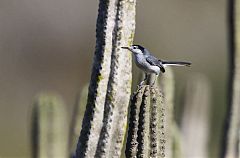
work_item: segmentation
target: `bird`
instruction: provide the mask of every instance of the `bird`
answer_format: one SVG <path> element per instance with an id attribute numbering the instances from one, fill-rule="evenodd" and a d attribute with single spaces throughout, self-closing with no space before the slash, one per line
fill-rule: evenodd
<path id="1" fill-rule="evenodd" d="M 170 66 L 188 66 L 188 68 L 191 64 L 191 62 L 181 61 L 168 61 L 159 59 L 152 55 L 147 49 L 140 45 L 131 45 L 130 47 L 126 47 L 126 46 L 120 48 L 125 49 L 126 49 L 132 52 L 133 56 L 134 56 L 135 62 L 137 66 L 138 67 L 145 72 L 145 76 L 144 80 L 140 82 L 140 87 L 147 79 L 148 75 L 153 74 L 157 75 L 156 76 L 154 81 L 153 84 L 155 84 L 155 81 L 159 74 L 165 72 L 165 67 Z"/>

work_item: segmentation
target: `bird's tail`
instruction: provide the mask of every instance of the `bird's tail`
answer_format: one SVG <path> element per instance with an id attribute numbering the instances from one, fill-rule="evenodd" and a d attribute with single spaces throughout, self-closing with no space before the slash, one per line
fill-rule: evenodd
<path id="1" fill-rule="evenodd" d="M 168 65 L 169 65 L 172 66 L 170 65 L 175 66 L 188 66 L 188 68 L 191 64 L 191 62 L 175 61 L 162 61 L 162 64 L 167 66 Z"/>

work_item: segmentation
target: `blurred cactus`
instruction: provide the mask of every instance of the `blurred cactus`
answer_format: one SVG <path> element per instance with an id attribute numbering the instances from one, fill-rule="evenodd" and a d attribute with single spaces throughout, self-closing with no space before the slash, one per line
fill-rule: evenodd
<path id="1" fill-rule="evenodd" d="M 82 124 L 82 128 L 77 147 L 76 154 L 77 157 L 119 157 L 121 154 L 121 150 L 123 146 L 123 142 L 126 129 L 127 117 L 127 112 L 131 89 L 131 80 L 132 76 L 131 69 L 131 54 L 124 50 L 121 49 L 122 46 L 128 46 L 132 43 L 135 27 L 135 10 L 136 0 L 100 0 L 99 5 L 96 34 L 96 47 L 91 79 L 89 87 L 87 105 Z"/>
<path id="2" fill-rule="evenodd" d="M 177 122 L 174 122 L 172 127 L 171 130 L 172 128 L 171 134 L 172 132 L 172 146 L 171 150 L 172 158 L 184 158 L 183 154 L 182 143 L 183 145 L 182 140 L 182 135 L 179 128 L 176 123 Z M 169 158 L 171 158 L 170 156 Z"/>
<path id="3" fill-rule="evenodd" d="M 238 158 L 240 158 L 240 127 L 238 130 Z"/>
<path id="4" fill-rule="evenodd" d="M 168 158 L 172 158 L 173 156 L 173 152 L 175 152 L 173 149 L 173 139 L 179 135 L 174 136 L 174 134 L 177 134 L 173 131 L 178 127 L 174 127 L 176 124 L 174 120 L 174 99 L 175 87 L 174 76 L 171 68 L 166 68 L 166 72 L 162 75 L 159 78 L 159 85 L 161 90 L 162 90 L 164 98 L 163 99 L 166 106 L 165 105 L 166 109 L 166 136 L 167 140 L 166 145 L 166 157 Z M 178 158 L 180 157 L 178 154 Z M 177 138 L 176 142 L 178 140 Z"/>
<path id="5" fill-rule="evenodd" d="M 238 147 L 238 132 L 240 128 L 240 114 L 239 116 L 240 110 L 240 46 L 240 14 L 239 16 L 240 10 L 240 1 L 238 0 L 229 0 L 229 42 L 229 51 L 230 49 L 229 58 L 229 64 L 230 62 L 229 69 L 229 85 L 227 113 L 226 115 L 224 131 L 224 138 L 222 149 L 221 157 L 230 158 L 237 158 L 239 154 Z"/>
<path id="6" fill-rule="evenodd" d="M 208 157 L 208 148 L 209 124 L 210 120 L 209 116 L 211 107 L 210 108 L 211 102 L 211 89 L 210 84 L 208 80 L 205 76 L 198 74 L 190 78 L 187 82 L 185 102 L 182 119 L 181 126 L 183 136 L 182 139 L 183 140 L 184 158 L 201 157 L 206 158 L 204 157 Z"/>
<path id="7" fill-rule="evenodd" d="M 240 158 L 240 127 L 238 130 L 238 158 Z"/>
<path id="8" fill-rule="evenodd" d="M 62 100 L 57 96 L 50 94 L 40 94 L 36 99 L 33 106 L 32 113 L 32 158 L 52 158 L 59 157 L 64 158 L 68 157 L 67 144 L 68 146 L 68 127 L 66 119 L 66 112 Z"/>
<path id="9" fill-rule="evenodd" d="M 163 96 L 164 105 L 165 103 L 166 115 L 166 140 L 167 138 L 166 145 L 166 157 L 169 158 L 181 158 L 183 157 L 182 145 L 182 137 L 178 126 L 174 118 L 174 104 L 175 84 L 174 75 L 172 70 L 171 67 L 167 67 L 166 70 L 166 71 L 163 75 L 159 77 L 159 85 L 164 97 Z"/>
<path id="10" fill-rule="evenodd" d="M 127 158 L 140 157 L 165 157 L 165 146 L 166 142 L 165 133 L 165 108 L 163 104 L 163 97 L 160 93 L 157 87 L 151 87 L 148 85 L 144 85 L 137 90 L 137 92 L 133 96 L 131 101 L 130 112 L 129 127 L 127 140 L 126 149 L 125 153 Z"/>
<path id="11" fill-rule="evenodd" d="M 73 114 L 72 115 L 72 119 L 70 124 L 69 141 L 69 145 L 70 157 L 74 157 L 75 155 L 77 143 L 77 139 L 78 140 L 82 125 L 83 115 L 84 117 L 84 112 L 86 108 L 87 99 L 88 89 L 88 85 L 85 85 L 82 90 L 80 96 L 78 96 L 76 102 L 74 106 Z"/>

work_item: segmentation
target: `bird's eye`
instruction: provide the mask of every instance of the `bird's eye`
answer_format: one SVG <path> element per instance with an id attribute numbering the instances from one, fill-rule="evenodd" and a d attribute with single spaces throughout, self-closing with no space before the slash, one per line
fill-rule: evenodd
<path id="1" fill-rule="evenodd" d="M 135 46 L 133 46 L 133 49 L 137 49 L 137 47 Z"/>

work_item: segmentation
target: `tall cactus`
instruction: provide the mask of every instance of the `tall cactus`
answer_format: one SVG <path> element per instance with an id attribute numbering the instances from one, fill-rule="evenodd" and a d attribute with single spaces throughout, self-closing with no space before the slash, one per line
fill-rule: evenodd
<path id="1" fill-rule="evenodd" d="M 82 90 L 80 96 L 78 96 L 76 102 L 74 106 L 73 114 L 72 115 L 72 119 L 70 124 L 69 141 L 69 147 L 70 157 L 74 157 L 75 155 L 76 148 L 77 144 L 77 140 L 78 140 L 82 125 L 82 123 L 84 112 L 86 108 L 87 99 L 88 89 L 88 85 L 85 85 Z"/>
<path id="2" fill-rule="evenodd" d="M 229 55 L 230 57 L 229 64 L 230 62 L 229 73 L 229 94 L 226 118 L 224 132 L 224 139 L 222 149 L 221 157 L 230 158 L 237 158 L 239 153 L 238 148 L 238 132 L 240 128 L 240 114 L 239 116 L 240 110 L 240 1 L 238 0 L 229 0 L 229 41 L 230 51 Z"/>
<path id="3" fill-rule="evenodd" d="M 151 87 L 148 85 L 142 85 L 132 97 L 130 109 L 131 107 L 128 135 L 126 149 L 125 153 L 127 158 L 140 157 L 146 158 L 151 157 L 165 157 L 165 146 L 166 142 L 165 131 L 165 108 L 163 102 L 163 97 L 160 93 L 157 87 Z"/>
<path id="4" fill-rule="evenodd" d="M 167 140 L 166 147 L 166 157 L 168 158 L 172 158 L 173 156 L 173 152 L 175 151 L 173 148 L 173 140 L 175 137 L 179 137 L 179 135 L 174 136 L 174 134 L 177 132 L 175 131 L 177 127 L 175 127 L 176 125 L 174 118 L 174 99 L 175 87 L 174 76 L 173 72 L 171 68 L 166 68 L 166 72 L 161 76 L 159 78 L 159 85 L 161 90 L 162 90 L 164 98 L 163 99 L 165 104 L 166 104 L 165 108 L 166 106 L 166 136 Z M 180 158 L 180 155 L 177 156 Z"/>
<path id="5" fill-rule="evenodd" d="M 89 88 L 87 105 L 82 125 L 82 128 L 77 147 L 77 157 L 111 157 L 120 156 L 126 127 L 126 121 L 127 109 L 130 96 L 131 86 L 131 80 L 132 76 L 131 71 L 131 54 L 119 47 L 123 46 L 127 46 L 132 43 L 135 27 L 135 6 L 136 0 L 99 0 L 99 5 L 96 35 L 96 47 L 94 60 Z"/>
<path id="6" fill-rule="evenodd" d="M 68 157 L 68 147 L 67 149 L 68 141 L 68 127 L 66 119 L 66 113 L 64 105 L 59 97 L 54 95 L 48 94 L 42 94 L 37 97 L 34 103 L 32 113 L 32 158 L 47 158 L 60 157 L 64 158 Z"/>
<path id="7" fill-rule="evenodd" d="M 187 84 L 186 91 L 185 104 L 183 113 L 182 124 L 181 122 L 182 128 L 183 140 L 184 158 L 201 157 L 207 157 L 208 155 L 208 148 L 209 128 L 210 116 L 211 94 L 211 87 L 208 79 L 204 75 L 200 74 L 196 74 L 189 78 Z"/>

